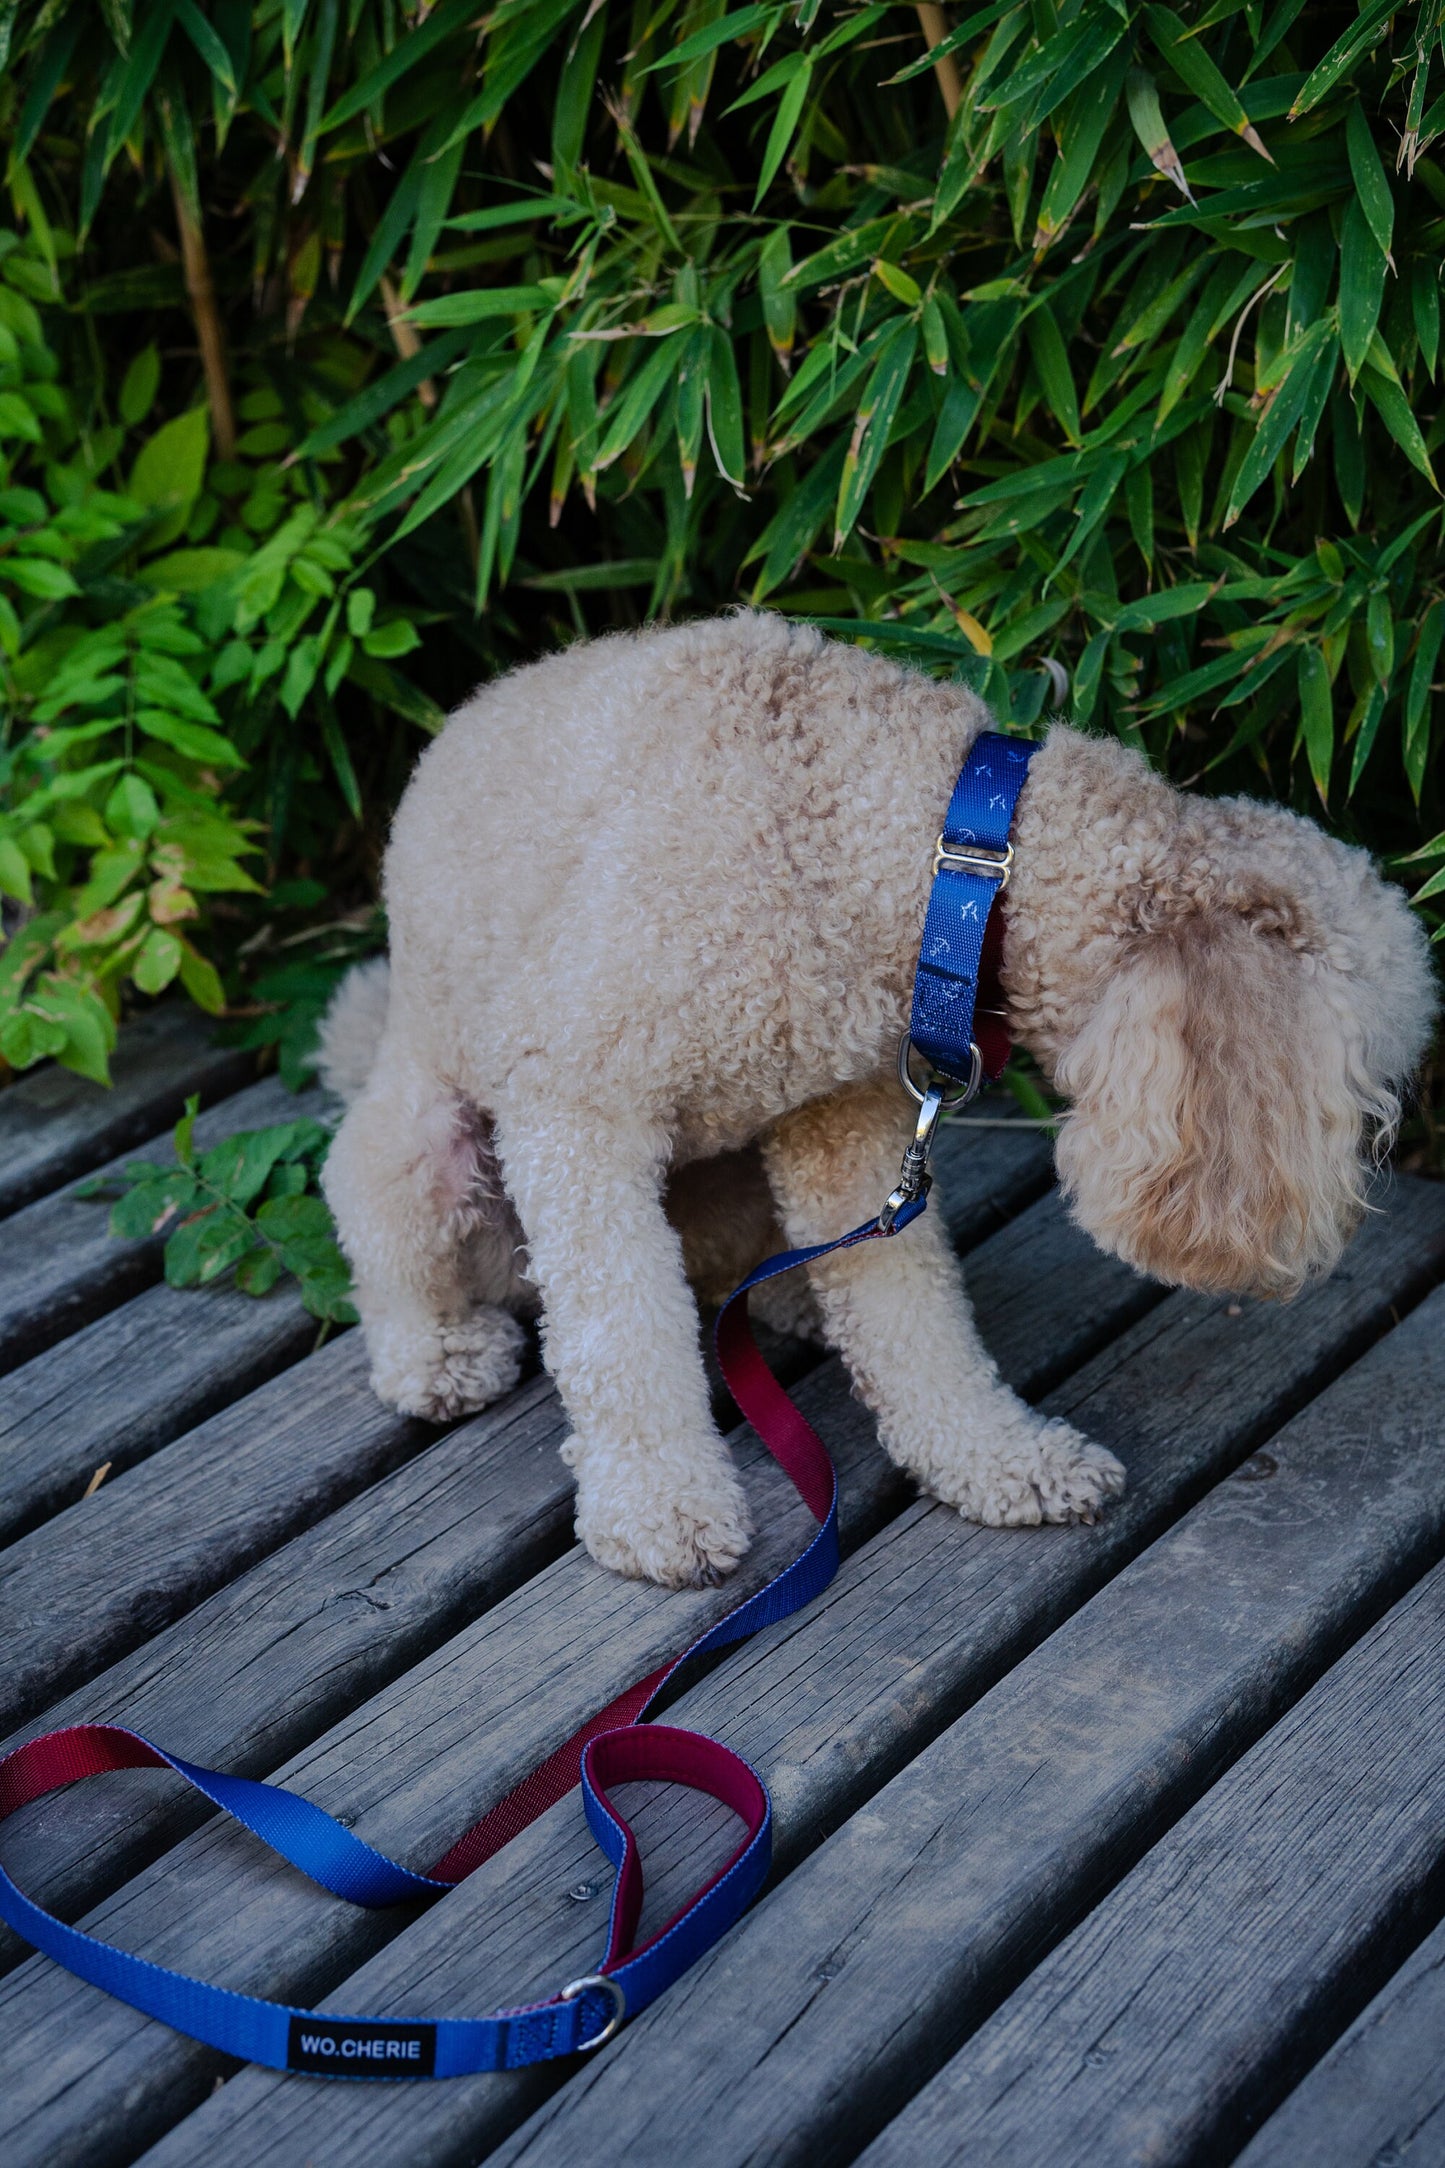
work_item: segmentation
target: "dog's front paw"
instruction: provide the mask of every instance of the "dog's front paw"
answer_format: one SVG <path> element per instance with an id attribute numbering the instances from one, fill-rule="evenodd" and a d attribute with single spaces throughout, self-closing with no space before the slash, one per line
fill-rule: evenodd
<path id="1" fill-rule="evenodd" d="M 753 1526 L 742 1487 L 719 1446 L 714 1464 L 675 1483 L 668 1480 L 668 1471 L 637 1456 L 598 1455 L 595 1448 L 582 1449 L 574 1438 L 563 1447 L 563 1455 L 578 1471 L 576 1534 L 598 1564 L 627 1577 L 645 1579 L 672 1589 L 716 1585 L 732 1573 L 748 1548 Z M 600 1458 L 611 1465 L 588 1467 Z"/>
<path id="2" fill-rule="evenodd" d="M 990 1526 L 1034 1526 L 1043 1523 L 1093 1522 L 1107 1501 L 1123 1492 L 1126 1471 L 1114 1455 L 1058 1419 L 1043 1421 L 1021 1405 L 992 1424 L 987 1445 L 960 1452 L 956 1460 L 929 1470 L 928 1488 L 968 1518 Z"/>
<path id="3" fill-rule="evenodd" d="M 526 1342 L 524 1330 L 508 1312 L 489 1306 L 456 1323 L 428 1327 L 368 1325 L 367 1335 L 372 1357 L 371 1383 L 379 1399 L 398 1412 L 434 1422 L 452 1421 L 490 1405 L 516 1383 Z"/>

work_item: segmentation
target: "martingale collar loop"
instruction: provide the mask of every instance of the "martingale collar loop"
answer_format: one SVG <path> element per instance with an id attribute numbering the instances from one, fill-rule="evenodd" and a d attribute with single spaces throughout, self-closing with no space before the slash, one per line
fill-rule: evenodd
<path id="1" fill-rule="evenodd" d="M 914 984 L 908 1042 L 916 1058 L 941 1079 L 976 1090 L 982 1078 L 996 1078 L 1007 1057 L 1006 1033 L 975 1031 L 975 1013 L 994 907 L 1008 882 L 1014 855 L 1008 832 L 1037 744 L 986 731 L 974 742 L 957 779 L 933 857 L 933 879 Z"/>
<path id="2" fill-rule="evenodd" d="M 910 1025 L 899 1044 L 899 1080 L 919 1107 L 915 1134 L 905 1153 L 897 1184 L 880 1212 L 879 1227 L 885 1234 L 895 1226 L 900 1212 L 926 1198 L 931 1184 L 929 1161 L 939 1120 L 974 1097 L 985 1077 L 994 1081 L 1006 1063 L 1010 1046 L 1002 1007 L 978 1007 L 980 983 L 997 983 L 1002 951 L 1001 914 L 993 909 L 1009 881 L 1014 855 L 1008 832 L 1037 744 L 985 732 L 974 743 L 958 777 L 932 859 L 932 883 L 913 991 Z"/>

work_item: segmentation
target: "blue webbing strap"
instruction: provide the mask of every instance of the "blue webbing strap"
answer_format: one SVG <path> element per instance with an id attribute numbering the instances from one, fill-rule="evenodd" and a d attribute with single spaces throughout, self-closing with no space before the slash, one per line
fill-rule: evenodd
<path id="1" fill-rule="evenodd" d="M 944 820 L 913 990 L 910 1036 L 914 1049 L 940 1076 L 965 1082 L 970 1078 L 980 966 L 990 910 L 1006 879 L 1009 832 L 1017 801 L 1039 745 L 989 732 L 978 737 L 960 773 Z"/>

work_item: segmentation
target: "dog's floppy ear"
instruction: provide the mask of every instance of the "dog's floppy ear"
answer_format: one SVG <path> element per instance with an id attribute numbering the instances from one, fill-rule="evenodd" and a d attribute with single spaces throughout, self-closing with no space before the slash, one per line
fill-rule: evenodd
<path id="1" fill-rule="evenodd" d="M 1073 1103 L 1063 1122 L 1058 1151 L 1059 1177 L 1075 1218 L 1102 1246 L 1163 1281 L 1199 1289 L 1289 1296 L 1308 1276 L 1332 1267 L 1363 1209 L 1367 1168 L 1361 1157 L 1366 1119 L 1388 1126 L 1397 1110 L 1388 1088 L 1370 1080 L 1362 1038 L 1324 960 L 1241 914 L 1224 910 L 1192 915 L 1138 936 L 1056 1066 L 1056 1081 Z"/>

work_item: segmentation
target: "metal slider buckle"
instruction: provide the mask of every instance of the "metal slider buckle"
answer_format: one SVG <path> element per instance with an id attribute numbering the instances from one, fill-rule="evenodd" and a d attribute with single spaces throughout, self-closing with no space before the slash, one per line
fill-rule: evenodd
<path id="1" fill-rule="evenodd" d="M 575 1979 L 561 1990 L 559 1999 L 563 2002 L 572 2002 L 589 1990 L 595 1988 L 605 1991 L 612 2004 L 612 2013 L 604 2027 L 591 2038 L 577 2044 L 576 2053 L 588 2053 L 612 2039 L 623 2023 L 626 2013 L 626 1999 L 624 1991 L 616 1980 L 606 1975 L 594 1974 Z"/>
<path id="2" fill-rule="evenodd" d="M 1014 846 L 1008 843 L 1001 852 L 979 846 L 949 846 L 944 835 L 940 833 L 936 842 L 931 871 L 933 876 L 946 869 L 967 872 L 997 880 L 1001 890 L 1008 885 L 1014 854 Z"/>

